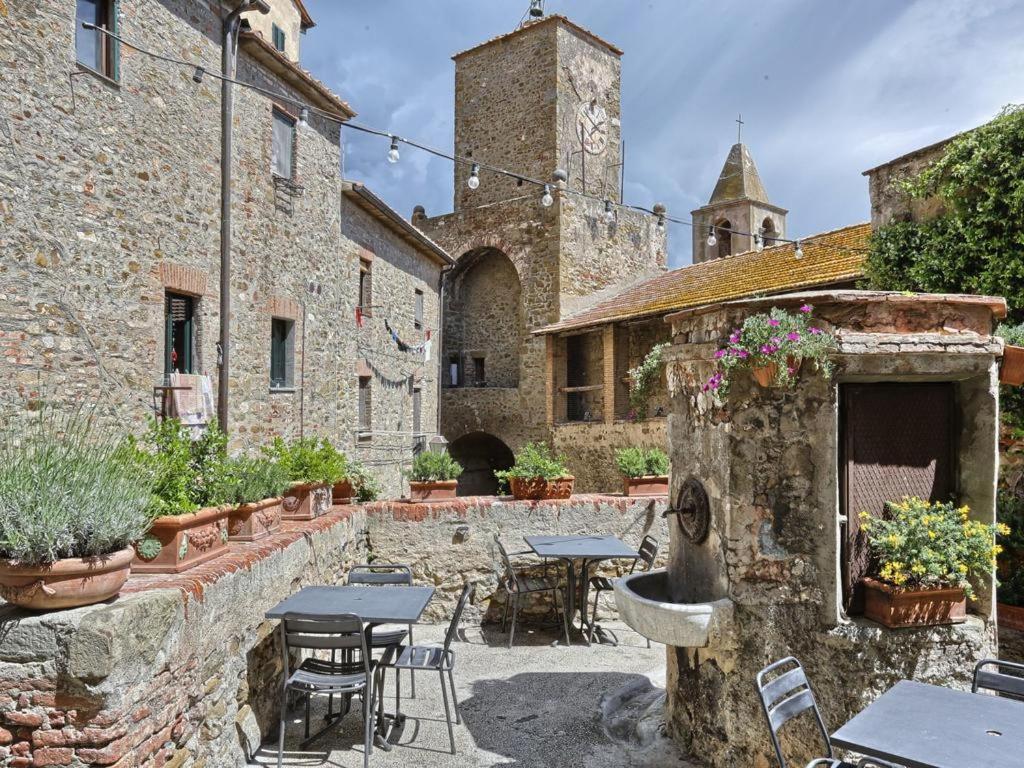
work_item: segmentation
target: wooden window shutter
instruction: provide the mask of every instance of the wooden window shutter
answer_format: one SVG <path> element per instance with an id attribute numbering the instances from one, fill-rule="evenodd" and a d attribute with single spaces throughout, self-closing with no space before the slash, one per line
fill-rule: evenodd
<path id="1" fill-rule="evenodd" d="M 372 410 L 371 387 L 371 379 L 368 377 L 359 377 L 358 404 L 358 426 L 360 431 L 367 433 L 372 429 Z M 360 437 L 367 438 L 371 435 L 365 434 Z"/>

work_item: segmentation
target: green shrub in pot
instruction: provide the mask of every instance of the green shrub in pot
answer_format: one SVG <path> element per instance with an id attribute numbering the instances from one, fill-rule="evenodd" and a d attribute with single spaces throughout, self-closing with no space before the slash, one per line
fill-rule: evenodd
<path id="1" fill-rule="evenodd" d="M 266 457 L 280 465 L 290 480 L 294 483 L 331 484 L 350 476 L 348 460 L 344 453 L 340 452 L 325 438 L 310 437 L 287 441 L 278 437 L 263 450 Z"/>
<path id="2" fill-rule="evenodd" d="M 456 480 L 463 471 L 463 467 L 446 451 L 436 452 L 427 450 L 420 453 L 416 456 L 408 473 L 408 479 L 414 482 L 430 483 L 435 482 Z"/>
<path id="3" fill-rule="evenodd" d="M 547 443 L 541 442 L 527 443 L 515 456 L 515 463 L 510 469 L 495 472 L 496 477 L 501 481 L 507 481 L 512 478 L 552 480 L 569 476 L 564 457 L 554 455 Z"/>
<path id="4" fill-rule="evenodd" d="M 238 456 L 227 460 L 225 467 L 225 501 L 233 505 L 247 504 L 278 497 L 289 487 L 291 481 L 283 467 L 276 462 L 265 459 L 245 456 Z"/>
<path id="5" fill-rule="evenodd" d="M 669 468 L 669 459 L 666 453 L 658 448 L 645 449 L 638 446 L 630 446 L 617 451 L 615 459 L 618 470 L 626 477 L 631 478 L 650 476 L 662 476 L 667 475 Z"/>

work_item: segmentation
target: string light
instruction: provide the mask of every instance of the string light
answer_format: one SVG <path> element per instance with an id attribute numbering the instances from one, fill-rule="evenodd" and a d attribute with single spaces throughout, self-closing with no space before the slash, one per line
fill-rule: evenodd
<path id="1" fill-rule="evenodd" d="M 763 239 L 761 235 L 755 232 L 754 236 L 754 240 L 755 248 L 757 252 L 762 252 L 764 247 Z"/>
<path id="2" fill-rule="evenodd" d="M 309 112 L 309 108 L 304 106 L 300 110 L 298 123 L 299 127 L 304 129 L 308 126 Z"/>
<path id="3" fill-rule="evenodd" d="M 480 186 L 479 171 L 479 163 L 473 163 L 471 169 L 470 175 L 467 181 L 467 185 L 471 190 L 475 190 Z"/>
<path id="4" fill-rule="evenodd" d="M 208 72 L 196 63 L 158 53 L 142 47 L 103 27 L 84 21 L 82 27 L 99 33 L 151 58 L 179 66 L 193 68 L 193 79 L 198 83 L 207 75 L 262 94 L 270 98 L 288 103 L 342 127 L 372 135 L 389 138 L 391 143 L 387 158 L 389 162 L 396 163 L 400 158 L 398 143 L 402 143 L 456 163 L 471 163 L 469 159 L 447 153 L 416 141 L 396 136 L 388 132 L 354 122 L 347 117 L 334 112 L 313 107 L 285 94 L 214 72 Z M 540 201 L 546 208 L 554 203 L 549 184 L 500 167 L 481 163 L 472 163 L 493 173 L 515 179 L 518 186 L 528 183 L 543 187 L 545 192 Z M 692 220 L 682 219 L 653 211 L 642 206 L 623 203 L 611 203 L 616 207 L 658 217 L 662 220 L 691 227 L 697 226 Z M 752 236 L 758 242 L 760 235 L 724 227 L 717 227 L 718 233 L 725 235 Z M 566 188 L 564 193 L 600 202 L 601 198 L 581 190 Z M 708 247 L 717 245 L 716 228 L 712 224 L 707 240 Z M 868 249 L 848 246 L 834 245 L 837 250 L 866 253 Z M 798 244 L 796 240 L 773 238 L 774 243 L 789 243 Z M 811 241 L 825 234 L 807 238 L 803 242 Z M 761 241 L 758 251 L 764 249 Z"/>
<path id="5" fill-rule="evenodd" d="M 658 230 L 664 230 L 666 226 L 665 215 L 664 213 L 658 213 L 657 226 Z"/>
<path id="6" fill-rule="evenodd" d="M 797 260 L 803 259 L 804 255 L 802 247 L 800 240 L 795 241 L 795 248 L 794 255 Z"/>
<path id="7" fill-rule="evenodd" d="M 610 200 L 606 199 L 604 205 L 605 212 L 604 214 L 605 222 L 610 225 L 615 222 L 615 213 L 612 204 Z"/>

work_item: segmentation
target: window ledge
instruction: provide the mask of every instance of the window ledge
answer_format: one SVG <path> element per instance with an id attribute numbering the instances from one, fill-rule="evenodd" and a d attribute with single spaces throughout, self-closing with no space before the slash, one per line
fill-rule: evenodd
<path id="1" fill-rule="evenodd" d="M 79 72 L 76 74 L 88 74 L 95 77 L 105 84 L 119 90 L 121 89 L 121 82 L 82 63 L 83 62 L 75 61 Z"/>
<path id="2" fill-rule="evenodd" d="M 272 394 L 293 394 L 298 390 L 293 386 L 271 386 L 268 391 Z"/>

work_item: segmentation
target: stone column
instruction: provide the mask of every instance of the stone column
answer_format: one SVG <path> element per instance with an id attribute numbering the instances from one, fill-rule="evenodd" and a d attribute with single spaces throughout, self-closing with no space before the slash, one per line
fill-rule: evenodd
<path id="1" fill-rule="evenodd" d="M 609 425 L 615 422 L 615 416 L 616 369 L 615 362 L 615 326 L 610 324 L 605 326 L 602 333 L 603 353 L 603 410 L 604 422 Z"/>

